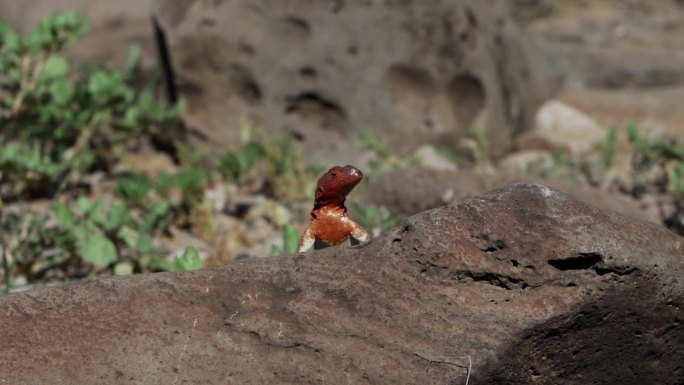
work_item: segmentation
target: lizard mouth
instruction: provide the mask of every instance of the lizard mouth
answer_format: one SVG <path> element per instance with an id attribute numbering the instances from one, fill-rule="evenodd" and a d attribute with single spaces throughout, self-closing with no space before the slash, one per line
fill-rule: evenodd
<path id="1" fill-rule="evenodd" d="M 345 165 L 347 166 L 344 166 L 345 171 L 347 171 L 348 172 L 350 176 L 357 177 L 360 179 L 363 178 L 363 174 L 359 169 L 354 166 L 349 165 Z"/>

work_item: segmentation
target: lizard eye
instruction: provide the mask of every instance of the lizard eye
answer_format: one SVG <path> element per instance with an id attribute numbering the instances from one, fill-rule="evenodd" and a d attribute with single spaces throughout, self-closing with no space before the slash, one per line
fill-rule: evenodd
<path id="1" fill-rule="evenodd" d="M 329 175 L 334 178 L 335 178 L 337 174 L 334 172 L 333 172 Z"/>

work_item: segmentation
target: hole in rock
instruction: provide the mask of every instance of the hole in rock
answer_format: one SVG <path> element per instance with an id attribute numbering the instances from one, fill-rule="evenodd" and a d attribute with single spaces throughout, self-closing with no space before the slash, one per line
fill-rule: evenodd
<path id="1" fill-rule="evenodd" d="M 459 75 L 452 79 L 448 86 L 448 93 L 455 116 L 462 127 L 470 128 L 474 119 L 475 119 L 483 108 L 485 103 L 485 91 L 482 82 L 476 76 L 466 73 Z"/>
<path id="2" fill-rule="evenodd" d="M 595 253 L 581 253 L 575 256 L 567 258 L 549 259 L 548 264 L 561 271 L 572 270 L 584 270 L 592 268 L 595 265 L 603 261 L 602 255 Z"/>

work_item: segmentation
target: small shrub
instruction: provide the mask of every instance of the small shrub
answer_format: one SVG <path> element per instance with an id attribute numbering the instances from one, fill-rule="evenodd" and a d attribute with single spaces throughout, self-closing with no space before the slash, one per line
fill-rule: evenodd
<path id="1" fill-rule="evenodd" d="M 356 203 L 351 203 L 352 214 L 352 218 L 356 221 L 374 236 L 374 237 L 384 233 L 399 225 L 403 219 L 401 215 L 387 211 L 385 208 L 373 205 L 362 206 Z"/>
<path id="2" fill-rule="evenodd" d="M 0 125 L 3 131 L 0 140 L 0 196 L 18 196 L 22 194 L 50 196 L 76 181 L 97 163 L 107 163 L 107 155 L 121 153 L 121 147 L 134 138 L 163 131 L 179 125 L 183 101 L 171 108 L 155 97 L 156 84 L 150 84 L 140 92 L 136 91 L 131 77 L 134 71 L 123 72 L 97 66 L 87 71 L 76 71 L 63 55 L 63 51 L 79 39 L 89 28 L 86 20 L 70 10 L 45 17 L 34 30 L 25 36 L 19 36 L 5 22 L 0 22 L 0 84 L 4 96 L 0 103 Z"/>

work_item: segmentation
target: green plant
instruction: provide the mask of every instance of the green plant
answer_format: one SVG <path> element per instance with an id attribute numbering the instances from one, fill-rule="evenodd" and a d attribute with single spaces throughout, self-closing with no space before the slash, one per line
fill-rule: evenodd
<path id="1" fill-rule="evenodd" d="M 284 134 L 278 135 L 271 141 L 263 141 L 266 157 L 266 173 L 267 177 L 271 182 L 275 195 L 297 200 L 305 200 L 312 198 L 316 182 L 322 171 L 321 167 L 314 164 L 305 164 L 300 155 L 301 152 L 296 149 L 292 143 L 292 134 Z"/>
<path id="2" fill-rule="evenodd" d="M 420 160 L 417 156 L 413 155 L 406 158 L 401 157 L 394 152 L 387 141 L 379 138 L 368 131 L 360 131 L 358 138 L 358 143 L 363 147 L 371 152 L 373 156 L 368 163 L 370 171 L 367 175 L 368 179 L 372 179 L 376 175 L 383 172 L 400 168 L 417 166 L 420 164 Z"/>
<path id="3" fill-rule="evenodd" d="M 666 165 L 666 170 L 668 178 L 668 181 L 673 188 L 675 193 L 676 193 L 679 199 L 684 198 L 684 162 L 674 162 Z"/>
<path id="4" fill-rule="evenodd" d="M 632 162 L 634 170 L 633 175 L 634 182 L 632 188 L 634 195 L 638 195 L 651 189 L 654 185 L 658 185 L 657 181 L 649 180 L 653 178 L 652 170 L 662 170 L 659 174 L 664 173 L 667 179 L 667 183 L 671 185 L 674 191 L 678 194 L 682 191 L 681 180 L 681 169 L 680 165 L 684 160 L 684 144 L 661 137 L 648 138 L 642 135 L 636 123 L 632 121 L 628 126 L 628 137 L 634 148 L 634 152 L 632 156 Z"/>
<path id="5" fill-rule="evenodd" d="M 612 128 L 607 135 L 605 140 L 601 149 L 601 162 L 604 169 L 608 169 L 612 166 L 616 147 L 617 143 L 617 130 L 614 128 Z"/>
<path id="6" fill-rule="evenodd" d="M 460 142 L 460 146 L 469 152 L 475 167 L 481 168 L 489 165 L 490 160 L 489 143 L 487 136 L 487 130 L 485 125 L 479 124 L 473 128 L 471 137 L 463 138 Z"/>
<path id="7" fill-rule="evenodd" d="M 448 147 L 444 146 L 436 146 L 435 149 L 436 153 L 453 164 L 458 167 L 464 166 L 463 161 L 459 155 L 452 149 Z"/>
<path id="8" fill-rule="evenodd" d="M 274 135 L 269 135 L 244 119 L 240 124 L 241 146 L 238 150 L 225 153 L 219 159 L 217 169 L 223 177 L 240 185 L 244 184 L 258 175 L 257 179 L 261 179 L 265 182 L 264 189 L 275 196 L 296 199 L 306 199 L 310 198 L 321 168 L 312 164 L 305 164 L 298 151 L 293 144 L 293 136 L 288 133 L 281 133 Z"/>
<path id="9" fill-rule="evenodd" d="M 163 260 L 159 251 L 153 246 L 153 236 L 163 234 L 170 224 L 172 219 L 168 204 L 161 202 L 151 205 L 148 210 L 132 213 L 130 208 L 123 200 L 93 200 L 82 195 L 73 202 L 62 201 L 55 203 L 51 211 L 43 214 L 36 214 L 25 212 L 17 216 L 11 215 L 2 217 L 4 250 L 13 256 L 14 266 L 5 266 L 5 274 L 10 274 L 14 267 L 31 282 L 41 281 L 51 270 L 61 270 L 63 278 L 113 270 L 114 274 L 125 274 L 135 271 L 146 271 L 159 269 Z M 25 231 L 17 231 L 21 227 Z"/>
<path id="10" fill-rule="evenodd" d="M 272 246 L 271 253 L 272 256 L 278 256 L 284 254 L 292 254 L 296 252 L 300 238 L 300 235 L 296 227 L 290 224 L 285 224 L 283 227 L 283 247 L 276 246 Z"/>
<path id="11" fill-rule="evenodd" d="M 109 154 L 119 154 L 126 142 L 138 136 L 158 133 L 178 125 L 183 101 L 170 108 L 155 98 L 155 84 L 149 84 L 139 93 L 133 85 L 133 69 L 128 69 L 126 73 L 101 67 L 94 67 L 87 71 L 75 71 L 61 53 L 88 31 L 88 23 L 74 12 L 62 12 L 44 18 L 35 30 L 23 37 L 18 35 L 5 22 L 0 22 L 0 85 L 4 96 L 0 103 L 0 125 L 3 129 L 0 141 L 0 185 L 8 186 L 9 195 L 37 192 L 48 196 L 64 188 L 100 161 L 106 162 Z"/>
<path id="12" fill-rule="evenodd" d="M 187 247 L 184 252 L 180 257 L 175 258 L 168 270 L 179 271 L 183 271 L 196 270 L 202 268 L 202 263 L 198 253 L 195 248 L 191 247 Z"/>
<path id="13" fill-rule="evenodd" d="M 15 275 L 23 277 L 29 282 L 39 280 L 50 273 L 53 266 L 57 266 L 65 262 L 59 250 L 66 240 L 63 234 L 52 226 L 45 226 L 50 220 L 50 215 L 44 213 L 38 214 L 30 211 L 23 205 L 10 210 L 4 210 L 0 216 L 0 244 L 2 249 L 3 263 L 3 273 L 5 290 L 9 291 L 13 285 Z"/>
<path id="14" fill-rule="evenodd" d="M 669 140 L 669 141 L 662 137 L 648 138 L 642 136 L 636 123 L 633 121 L 628 124 L 628 138 L 636 150 L 637 160 L 637 166 L 644 167 L 648 167 L 657 162 L 667 160 L 679 160 L 684 161 L 684 144 Z"/>
<path id="15" fill-rule="evenodd" d="M 168 202 L 158 202 L 134 217 L 129 213 L 130 209 L 123 200 L 115 200 L 106 202 L 102 200 L 91 201 L 88 197 L 81 197 L 76 200 L 75 205 L 70 205 L 65 202 L 57 202 L 54 207 L 54 214 L 59 224 L 59 229 L 63 231 L 69 242 L 65 243 L 64 251 L 71 257 L 80 259 L 98 269 L 104 269 L 113 264 L 133 265 L 142 270 L 149 267 L 144 258 L 155 254 L 152 237 L 156 232 L 164 232 L 173 220 Z M 120 272 L 124 267 L 114 267 Z"/>
<path id="16" fill-rule="evenodd" d="M 383 207 L 372 205 L 362 206 L 356 203 L 351 203 L 352 217 L 362 226 L 374 236 L 382 234 L 399 225 L 404 218 L 399 214 L 390 212 Z"/>
<path id="17" fill-rule="evenodd" d="M 219 160 L 218 168 L 222 175 L 236 181 L 242 181 L 249 173 L 251 169 L 265 158 L 265 152 L 262 146 L 255 142 L 248 142 L 242 146 L 240 150 L 236 152 L 226 152 Z"/>
<path id="18" fill-rule="evenodd" d="M 12 266 L 13 264 L 11 260 L 9 255 L 8 255 L 6 247 L 0 247 L 0 257 L 2 260 L 3 275 L 4 285 L 4 292 L 9 293 L 13 285 L 12 270 Z"/>
<path id="19" fill-rule="evenodd" d="M 117 181 L 117 192 L 121 198 L 125 199 L 133 206 L 140 208 L 156 207 L 160 205 L 173 212 L 173 217 L 177 218 L 181 215 L 189 216 L 203 198 L 204 193 L 212 178 L 213 171 L 197 167 L 190 169 L 182 169 L 174 173 L 162 172 L 158 174 L 156 178 L 151 178 L 145 174 L 139 173 L 134 173 L 120 177 Z"/>

